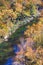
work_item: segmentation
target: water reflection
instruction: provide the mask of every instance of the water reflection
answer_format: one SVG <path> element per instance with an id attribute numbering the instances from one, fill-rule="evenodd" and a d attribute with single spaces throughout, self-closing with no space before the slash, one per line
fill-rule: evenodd
<path id="1" fill-rule="evenodd" d="M 25 56 L 31 56 L 32 53 L 33 55 L 34 50 L 33 52 L 32 47 L 34 43 L 32 39 L 31 38 L 27 38 L 25 39 L 24 37 L 20 37 L 19 39 L 20 43 L 16 44 L 14 44 L 12 48 L 13 48 L 13 51 L 15 54 L 16 55 L 10 58 L 8 58 L 7 63 L 6 61 L 5 65 L 25 65 L 25 60 L 26 60 Z M 26 53 L 27 53 L 27 54 L 26 55 Z"/>

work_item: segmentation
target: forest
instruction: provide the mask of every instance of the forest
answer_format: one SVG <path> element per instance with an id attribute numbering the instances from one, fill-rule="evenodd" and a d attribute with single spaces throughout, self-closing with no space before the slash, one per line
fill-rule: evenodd
<path id="1" fill-rule="evenodd" d="M 43 65 L 43 0 L 0 0 L 0 65 Z"/>

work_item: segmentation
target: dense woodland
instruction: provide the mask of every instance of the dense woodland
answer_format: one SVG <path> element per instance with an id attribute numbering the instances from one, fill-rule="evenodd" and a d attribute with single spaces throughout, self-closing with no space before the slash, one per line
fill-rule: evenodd
<path id="1" fill-rule="evenodd" d="M 17 64 L 17 65 L 43 65 L 43 0 L 0 0 L 0 65 L 16 65 L 16 64 L 13 64 L 13 63 L 15 63 L 15 61 L 18 62 L 19 64 Z M 7 61 L 9 58 L 12 58 L 13 60 L 12 64 L 9 63 L 9 64 L 6 64 Z M 19 49 L 20 51 L 15 53 L 15 49 L 16 49 L 16 52 L 18 48 L 14 46 L 16 45 L 21 48 Z M 20 58 L 20 56 L 23 56 L 23 58 Z M 21 64 L 21 63 L 24 63 L 24 64 Z M 11 61 L 10 61 L 11 62 Z"/>

